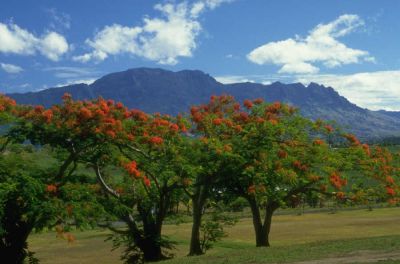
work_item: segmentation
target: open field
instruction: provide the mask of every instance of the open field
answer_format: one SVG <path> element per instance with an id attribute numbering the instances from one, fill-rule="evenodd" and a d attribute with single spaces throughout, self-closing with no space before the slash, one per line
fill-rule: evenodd
<path id="1" fill-rule="evenodd" d="M 254 237 L 251 220 L 247 218 L 241 219 L 234 227 L 227 229 L 228 236 L 204 256 L 191 258 L 183 257 L 187 254 L 191 223 L 164 226 L 164 233 L 178 243 L 173 253 L 178 257 L 164 263 L 227 263 L 228 259 L 230 263 L 278 263 L 325 259 L 325 262 L 301 262 L 305 263 L 364 263 L 368 260 L 383 263 L 400 263 L 400 208 L 385 208 L 385 209 L 346 211 L 340 211 L 336 214 L 318 213 L 300 215 L 278 215 L 273 218 L 273 224 L 270 238 L 272 247 L 267 249 L 254 247 Z M 111 252 L 111 242 L 103 242 L 109 231 L 93 230 L 95 231 L 75 232 L 77 239 L 74 243 L 70 244 L 61 239 L 57 239 L 53 232 L 33 235 L 30 239 L 31 250 L 35 251 L 38 258 L 44 263 L 119 263 L 119 250 Z M 337 258 L 345 256 L 350 262 Z"/>

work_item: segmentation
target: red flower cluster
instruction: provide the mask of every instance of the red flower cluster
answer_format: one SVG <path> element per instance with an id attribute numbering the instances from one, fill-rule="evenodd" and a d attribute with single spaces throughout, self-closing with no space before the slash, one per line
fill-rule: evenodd
<path id="1" fill-rule="evenodd" d="M 10 110 L 12 107 L 16 106 L 16 104 L 15 100 L 12 99 L 1 94 L 0 95 L 0 113 L 6 111 L 6 110 Z"/>
<path id="2" fill-rule="evenodd" d="M 133 119 L 139 121 L 146 122 L 148 119 L 148 115 L 142 111 L 134 109 L 135 110 L 131 110 L 130 114 Z"/>
<path id="3" fill-rule="evenodd" d="M 256 192 L 256 187 L 254 184 L 249 186 L 247 191 L 248 191 L 249 194 L 255 194 Z"/>
<path id="4" fill-rule="evenodd" d="M 247 109 L 251 109 L 253 106 L 253 104 L 250 100 L 246 99 L 243 104 Z"/>
<path id="5" fill-rule="evenodd" d="M 268 121 L 273 125 L 277 125 L 278 124 L 278 120 L 276 119 L 269 119 Z"/>
<path id="6" fill-rule="evenodd" d="M 330 176 L 329 180 L 332 185 L 333 186 L 337 189 L 341 189 L 343 185 L 344 186 L 347 185 L 347 179 L 341 179 L 340 175 L 336 172 L 332 172 Z"/>
<path id="7" fill-rule="evenodd" d="M 56 193 L 57 191 L 57 186 L 53 184 L 50 184 L 46 186 L 46 192 L 51 193 Z"/>
<path id="8" fill-rule="evenodd" d="M 267 113 L 271 113 L 275 114 L 279 112 L 281 110 L 282 106 L 282 104 L 281 103 L 277 101 L 270 105 L 266 107 L 266 111 Z"/>
<path id="9" fill-rule="evenodd" d="M 343 136 L 351 143 L 351 144 L 356 145 L 356 146 L 361 144 L 359 140 L 357 139 L 355 135 L 351 134 L 347 134 Z"/>
<path id="10" fill-rule="evenodd" d="M 298 160 L 295 160 L 293 163 L 293 167 L 297 169 L 302 171 L 306 171 L 308 169 L 307 165 L 303 164 Z"/>
<path id="11" fill-rule="evenodd" d="M 53 117 L 53 111 L 49 109 L 47 110 L 45 110 L 42 114 L 42 115 L 45 119 L 46 124 L 47 123 L 50 123 Z"/>
<path id="12" fill-rule="evenodd" d="M 83 106 L 80 110 L 79 117 L 83 120 L 87 120 L 91 118 L 92 118 L 93 114 L 92 113 L 88 108 L 84 107 Z M 104 112 L 102 110 L 98 109 L 99 112 L 100 110 L 102 114 L 100 115 L 104 115 Z"/>
<path id="13" fill-rule="evenodd" d="M 176 124 L 171 124 L 170 127 L 171 130 L 175 132 L 178 132 L 179 130 L 179 126 Z"/>
<path id="14" fill-rule="evenodd" d="M 154 145 L 161 145 L 163 142 L 164 141 L 161 137 L 155 136 L 156 137 L 151 137 L 149 140 L 150 143 Z"/>
<path id="15" fill-rule="evenodd" d="M 386 176 L 386 182 L 389 184 L 394 184 L 395 183 L 393 178 L 390 176 Z"/>
<path id="16" fill-rule="evenodd" d="M 253 103 L 256 104 L 261 104 L 265 101 L 261 98 L 255 98 L 257 99 L 253 100 Z"/>
<path id="17" fill-rule="evenodd" d="M 391 196 L 395 196 L 396 192 L 395 191 L 392 187 L 388 186 L 386 186 L 386 189 L 387 195 Z"/>
<path id="18" fill-rule="evenodd" d="M 145 186 L 150 187 L 151 183 L 149 179 L 145 176 L 143 178 L 143 182 Z"/>
<path id="19" fill-rule="evenodd" d="M 343 192 L 337 192 L 336 194 L 336 198 L 341 200 L 345 199 L 345 193 Z"/>
<path id="20" fill-rule="evenodd" d="M 325 142 L 323 140 L 319 139 L 315 139 L 313 143 L 315 145 L 323 145 Z"/>
<path id="21" fill-rule="evenodd" d="M 278 153 L 278 157 L 282 159 L 287 158 L 288 157 L 288 153 L 287 152 L 283 150 L 279 150 Z"/>
<path id="22" fill-rule="evenodd" d="M 134 178 L 139 178 L 141 175 L 140 171 L 137 168 L 137 163 L 134 161 L 132 161 L 124 165 L 124 167 L 128 173 L 130 175 L 136 177 Z"/>
<path id="23" fill-rule="evenodd" d="M 259 124 L 263 124 L 265 121 L 265 119 L 260 117 L 257 117 L 255 121 Z"/>
<path id="24" fill-rule="evenodd" d="M 371 154 L 371 153 L 369 145 L 366 144 L 362 144 L 362 147 L 367 156 L 370 156 Z"/>
<path id="25" fill-rule="evenodd" d="M 330 125 L 325 125 L 325 130 L 329 133 L 333 132 L 334 130 L 334 128 Z"/>
<path id="26" fill-rule="evenodd" d="M 222 124 L 223 123 L 223 119 L 219 118 L 217 118 L 213 120 L 213 124 L 218 126 Z"/>

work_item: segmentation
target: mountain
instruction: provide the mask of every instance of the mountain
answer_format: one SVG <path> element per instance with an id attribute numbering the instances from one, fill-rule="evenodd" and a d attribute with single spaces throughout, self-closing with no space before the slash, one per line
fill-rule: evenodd
<path id="1" fill-rule="evenodd" d="M 364 139 L 375 139 L 400 136 L 400 112 L 372 111 L 358 107 L 336 92 L 333 88 L 313 83 L 306 86 L 300 83 L 286 84 L 276 82 L 269 85 L 251 83 L 221 84 L 209 75 L 197 70 L 185 70 L 177 72 L 173 72 L 161 69 L 137 68 L 121 72 L 112 73 L 104 76 L 90 85 L 78 84 L 21 94 L 7 94 L 21 104 L 39 104 L 47 106 L 61 102 L 62 95 L 66 92 L 72 94 L 74 99 L 92 99 L 101 96 L 105 98 L 120 101 L 130 108 L 136 108 L 150 113 L 155 112 L 173 114 L 188 111 L 191 105 L 204 103 L 209 100 L 210 95 L 227 93 L 233 95 L 238 100 L 262 98 L 269 102 L 280 101 L 288 103 L 300 108 L 302 114 L 313 119 L 334 120 L 344 128 Z"/>

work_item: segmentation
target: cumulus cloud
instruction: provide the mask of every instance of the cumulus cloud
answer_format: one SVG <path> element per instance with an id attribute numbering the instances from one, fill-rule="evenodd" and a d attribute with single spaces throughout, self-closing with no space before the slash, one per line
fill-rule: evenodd
<path id="1" fill-rule="evenodd" d="M 115 55 L 121 53 L 132 53 L 134 54 L 138 52 L 138 46 L 136 42 L 138 35 L 142 30 L 141 28 L 137 27 L 129 28 L 131 27 L 126 27 L 116 24 L 110 26 L 106 26 L 104 29 L 97 33 L 93 40 L 87 39 L 86 44 L 93 48 L 93 51 L 79 56 L 74 56 L 72 60 L 83 62 L 87 62 L 93 60 L 101 61 L 105 59 L 110 55 Z"/>
<path id="2" fill-rule="evenodd" d="M 6 72 L 8 73 L 15 74 L 22 72 L 24 70 L 19 66 L 11 64 L 1 63 L 0 62 L 0 67 Z"/>
<path id="3" fill-rule="evenodd" d="M 60 56 L 68 51 L 69 46 L 68 45 L 68 44 L 63 36 L 55 32 L 50 32 L 44 36 L 40 41 L 40 44 L 39 49 L 42 54 L 51 60 L 56 61 L 58 61 Z"/>
<path id="4" fill-rule="evenodd" d="M 297 77 L 295 81 L 305 83 L 314 82 L 333 87 L 337 91 L 352 102 L 359 106 L 370 109 L 375 110 L 383 109 L 400 111 L 400 91 L 399 87 L 400 79 L 400 73 L 399 69 L 394 71 L 387 71 L 367 72 L 345 75 L 310 75 Z"/>
<path id="5" fill-rule="evenodd" d="M 67 52 L 69 48 L 68 42 L 66 41 L 65 37 L 53 31 L 45 33 L 45 34 L 39 37 L 35 35 L 13 23 L 7 24 L 0 23 L 0 52 L 5 53 L 12 53 L 22 55 L 33 55 L 39 52 L 44 56 L 51 60 L 55 61 L 59 60 L 61 56 Z"/>
<path id="6" fill-rule="evenodd" d="M 137 56 L 163 64 L 173 65 L 178 63 L 178 57 L 191 57 L 197 46 L 196 39 L 202 28 L 198 18 L 201 13 L 208 9 L 213 9 L 225 2 L 231 2 L 231 0 L 201 0 L 191 4 L 184 2 L 177 4 L 169 3 L 156 5 L 153 7 L 161 13 L 161 17 L 157 17 L 153 18 L 145 17 L 142 25 L 129 27 L 116 24 L 106 26 L 91 39 L 87 39 L 85 42 L 93 51 L 81 55 L 73 57 L 73 60 L 81 62 L 96 61 L 102 61 L 111 55 L 123 54 L 123 53 Z"/>
<path id="7" fill-rule="evenodd" d="M 345 36 L 364 26 L 364 22 L 358 15 L 346 14 L 339 17 L 335 20 L 327 24 L 320 24 L 310 31 L 308 36 L 304 38 L 298 36 L 280 41 L 267 43 L 251 51 L 247 56 L 250 61 L 259 65 L 268 64 L 273 64 L 281 66 L 279 73 L 298 73 L 314 74 L 318 72 L 319 68 L 314 64 L 320 63 L 329 68 L 337 67 L 346 64 L 359 63 L 363 61 L 373 62 L 375 60 L 368 52 L 363 50 L 350 48 L 338 40 L 338 38 Z"/>

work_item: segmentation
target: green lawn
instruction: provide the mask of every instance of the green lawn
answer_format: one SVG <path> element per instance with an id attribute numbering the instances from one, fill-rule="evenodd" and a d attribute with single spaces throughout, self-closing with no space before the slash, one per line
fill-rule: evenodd
<path id="1" fill-rule="evenodd" d="M 187 223 L 178 225 L 166 225 L 163 233 L 178 243 L 173 253 L 177 255 L 175 259 L 163 263 L 172 263 L 282 263 L 315 259 L 340 257 L 347 254 L 354 255 L 365 255 L 365 259 L 371 258 L 370 254 L 386 254 L 386 252 L 399 253 L 399 258 L 388 255 L 387 259 L 394 258 L 393 262 L 389 260 L 378 263 L 400 263 L 400 208 L 385 208 L 385 209 L 346 211 L 340 211 L 336 214 L 318 213 L 300 215 L 278 215 L 273 218 L 273 224 L 271 234 L 272 248 L 255 248 L 251 218 L 242 218 L 234 227 L 227 229 L 228 235 L 203 257 L 186 257 L 191 225 Z M 119 263 L 119 250 L 111 252 L 111 242 L 103 242 L 107 235 L 107 231 L 94 230 L 96 231 L 75 232 L 77 239 L 74 243 L 70 244 L 61 239 L 57 239 L 53 232 L 32 235 L 30 239 L 31 250 L 37 252 L 36 256 L 44 263 Z M 350 263 L 357 263 L 360 259 L 353 259 L 356 261 Z"/>

